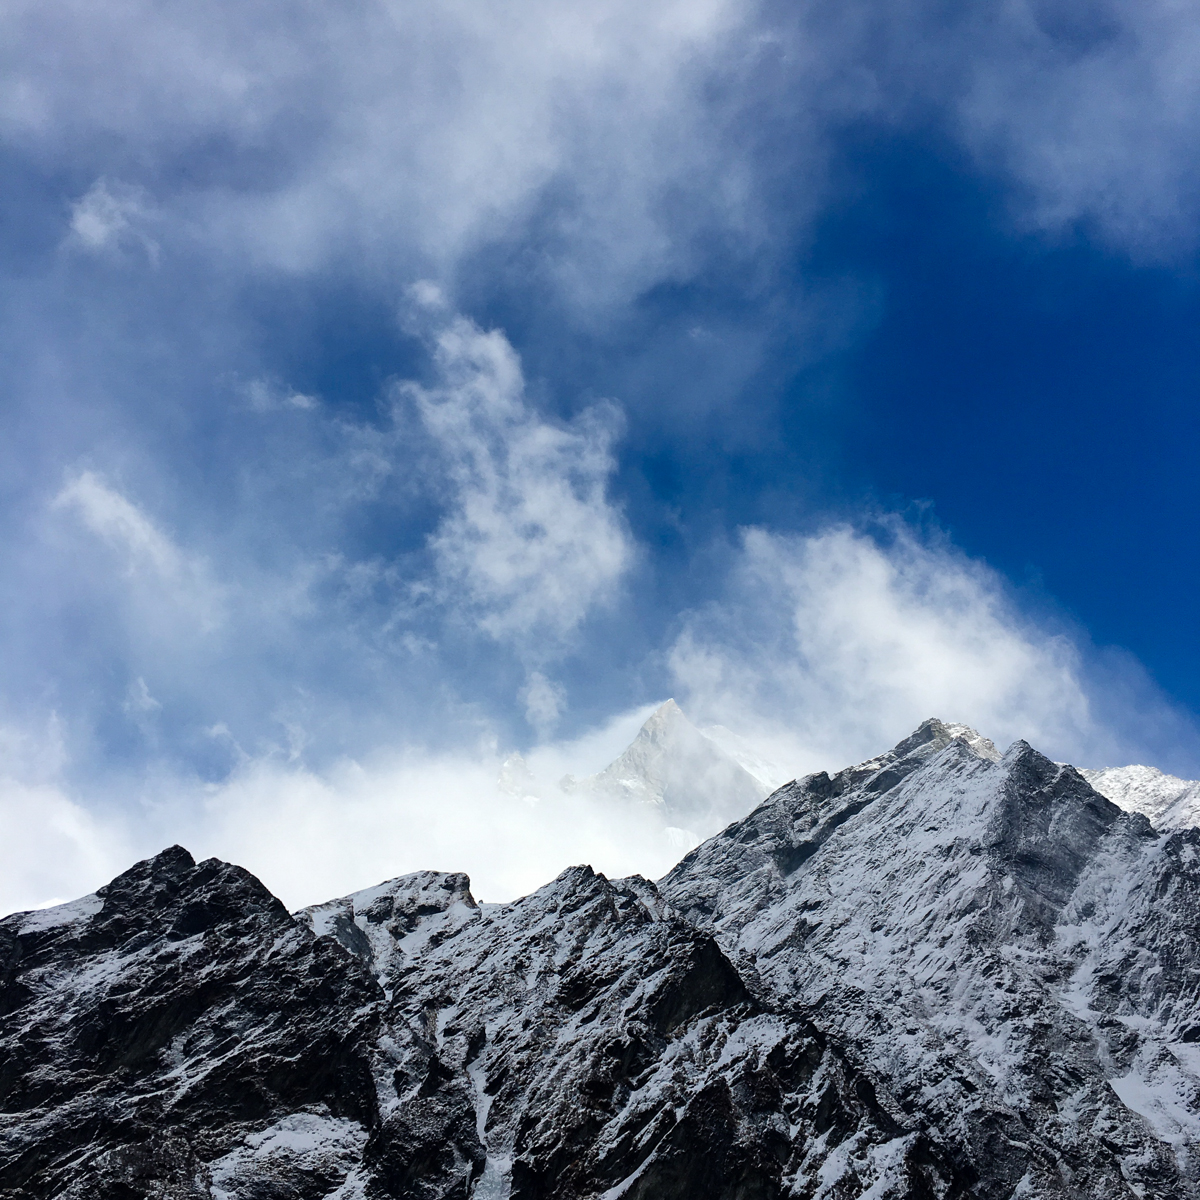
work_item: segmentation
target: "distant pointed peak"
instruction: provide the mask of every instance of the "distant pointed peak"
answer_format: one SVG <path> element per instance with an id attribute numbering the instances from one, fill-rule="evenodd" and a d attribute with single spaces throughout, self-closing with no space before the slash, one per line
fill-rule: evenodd
<path id="1" fill-rule="evenodd" d="M 686 716 L 673 698 L 669 698 L 658 706 L 648 718 L 643 727 L 652 723 L 662 723 L 680 721 L 689 722 Z"/>
<path id="2" fill-rule="evenodd" d="M 710 810 L 750 809 L 770 791 L 719 743 L 697 728 L 672 698 L 655 708 L 626 749 L 603 770 L 582 780 L 564 779 L 559 786 L 566 792 L 578 790 L 653 806 L 681 818 L 672 823 L 689 825 L 710 815 Z"/>
<path id="3" fill-rule="evenodd" d="M 656 708 L 644 722 L 633 744 L 648 741 L 657 741 L 664 736 L 671 737 L 695 735 L 702 736 L 683 711 L 673 699 L 668 699 Z"/>

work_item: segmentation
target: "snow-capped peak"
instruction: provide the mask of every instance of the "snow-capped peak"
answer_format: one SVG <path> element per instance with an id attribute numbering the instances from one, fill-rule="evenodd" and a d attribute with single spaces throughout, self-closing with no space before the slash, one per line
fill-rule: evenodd
<path id="1" fill-rule="evenodd" d="M 771 790 L 739 763 L 735 757 L 695 727 L 672 698 L 667 700 L 652 713 L 627 749 L 603 771 L 584 779 L 564 781 L 571 790 L 586 790 L 604 798 L 637 802 L 658 808 L 674 825 L 685 824 L 695 828 L 714 827 L 748 811 Z"/>
<path id="2" fill-rule="evenodd" d="M 1145 765 L 1130 765 L 1122 767 L 1097 769 L 1082 769 L 1080 773 L 1094 789 L 1127 811 L 1141 813 L 1158 829 L 1171 830 L 1200 826 L 1200 781 L 1185 780 Z"/>
<path id="3" fill-rule="evenodd" d="M 751 962 L 767 994 L 808 1007 L 897 1087 L 900 1108 L 919 1107 L 938 1126 L 1006 1130 L 987 1145 L 992 1194 L 1003 1197 L 1120 1194 L 1166 1194 L 1145 1181 L 1170 1171 L 1172 1161 L 1195 1180 L 1200 1136 L 1200 1058 L 1191 1048 L 1200 1033 L 1200 1012 L 1191 981 L 1200 854 L 1196 830 L 1160 837 L 1142 816 L 1123 814 L 1071 766 L 1054 763 L 1020 740 L 1002 755 L 970 729 L 930 720 L 892 750 L 837 774 L 818 773 L 779 789 L 752 814 L 689 854 L 658 886 L 675 909 L 714 935 L 734 963 Z M 1086 1142 L 1115 1157 L 1097 1165 L 1106 1178 L 1062 1186 L 1053 1166 L 1037 1164 L 1029 1145 L 1072 1145 L 1072 1163 Z"/>

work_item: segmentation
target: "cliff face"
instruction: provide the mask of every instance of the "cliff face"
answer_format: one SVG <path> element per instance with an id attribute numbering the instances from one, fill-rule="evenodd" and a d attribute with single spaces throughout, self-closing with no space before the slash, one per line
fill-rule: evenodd
<path id="1" fill-rule="evenodd" d="M 637 877 L 613 882 L 580 866 L 510 906 L 476 905 L 464 875 L 421 872 L 291 915 L 248 873 L 174 848 L 133 868 L 91 898 L 0 923 L 0 1196 L 283 1198 L 707 1198 L 1066 1197 L 1200 1197 L 1200 833 L 1157 834 L 1143 817 L 1122 813 L 1076 774 L 1019 743 L 1002 756 L 970 730 L 929 721 L 892 751 L 857 767 L 792 783 L 684 859 L 658 886 Z"/>
<path id="2" fill-rule="evenodd" d="M 734 961 L 751 963 L 769 994 L 792 997 L 882 1076 L 907 1119 L 949 1148 L 979 1196 L 1196 1195 L 1200 1144 L 1200 1061 L 1191 1042 L 1200 1010 L 1197 985 L 1200 884 L 1197 831 L 1157 834 L 1143 816 L 1123 813 L 1074 772 L 1018 742 L 1002 758 L 932 721 L 888 755 L 834 776 L 816 775 L 782 788 L 749 817 L 690 854 L 661 884 L 663 896 L 697 927 L 711 930 Z"/>
<path id="3" fill-rule="evenodd" d="M 379 1037 L 379 989 L 373 977 L 329 939 L 314 938 L 255 878 L 240 868 L 213 860 L 197 865 L 177 846 L 135 866 L 92 897 L 55 909 L 10 917 L 0 925 L 0 959 L 4 964 L 0 1053 L 0 1185 L 5 1196 L 209 1196 L 209 1164 L 281 1118 L 312 1112 L 352 1140 L 379 1121 L 368 1047 Z M 310 1193 L 338 1180 L 338 1163 L 312 1164 Z"/>

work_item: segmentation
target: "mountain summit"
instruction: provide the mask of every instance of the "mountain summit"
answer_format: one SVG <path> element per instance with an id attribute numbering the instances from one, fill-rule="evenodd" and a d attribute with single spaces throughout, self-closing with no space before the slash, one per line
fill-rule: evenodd
<path id="1" fill-rule="evenodd" d="M 1003 755 L 971 729 L 930 719 L 890 751 L 859 765 L 794 781 L 687 855 L 662 881 L 610 880 L 581 865 L 511 905 L 477 905 L 465 875 L 422 871 L 291 915 L 246 871 L 173 848 L 134 867 L 90 898 L 0 921 L 0 1198 L 227 1200 L 552 1200 L 1103 1200 L 1200 1198 L 1200 830 L 1161 831 L 1100 795 L 1082 774 L 1017 741 Z M 691 737 L 668 708 L 626 764 L 638 779 L 663 778 L 662 802 L 687 780 L 654 776 L 657 750 Z"/>
<path id="2" fill-rule="evenodd" d="M 579 781 L 569 778 L 563 782 L 569 790 L 586 790 L 609 800 L 630 801 L 659 808 L 672 824 L 704 826 L 721 817 L 745 812 L 761 801 L 770 790 L 722 746 L 695 727 L 672 698 L 667 700 L 648 717 L 630 746 L 603 771 Z"/>

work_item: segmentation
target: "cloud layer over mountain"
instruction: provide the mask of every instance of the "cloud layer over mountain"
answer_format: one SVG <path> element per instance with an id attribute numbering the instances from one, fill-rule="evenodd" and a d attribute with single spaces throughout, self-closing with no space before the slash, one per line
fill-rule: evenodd
<path id="1" fill-rule="evenodd" d="M 698 722 L 725 725 L 794 774 L 872 754 L 933 713 L 1096 767 L 1143 759 L 1192 777 L 1200 765 L 1191 701 L 1154 683 L 1182 653 L 1168 644 L 1146 668 L 1120 648 L 1130 626 L 1093 620 L 1087 572 L 1062 570 L 1070 595 L 1038 583 L 1054 555 L 1009 556 L 963 504 L 950 535 L 927 513 L 931 473 L 982 439 L 930 414 L 921 380 L 904 400 L 906 475 L 867 454 L 895 359 L 879 359 L 900 271 L 939 290 L 933 264 L 895 262 L 915 226 L 952 260 L 969 241 L 1048 327 L 1115 272 L 1121 295 L 1148 288 L 1187 331 L 1198 230 L 1192 146 L 1200 129 L 1192 14 L 1167 2 L 982 6 L 678 3 L 420 5 L 367 1 L 324 11 L 274 3 L 88 6 L 58 1 L 9 6 L 0 18 L 0 150 L 9 182 L 0 237 L 4 532 L 0 537 L 3 876 L 0 909 L 80 892 L 166 839 L 245 861 L 298 902 L 306 885 L 271 873 L 325 871 L 315 895 L 425 865 L 485 871 L 479 892 L 506 896 L 583 857 L 618 870 L 659 869 L 657 833 L 599 826 L 570 804 L 531 806 L 494 786 L 510 751 L 585 774 L 611 761 L 653 705 L 674 693 Z M 1109 609 L 1149 589 L 1181 628 L 1162 559 L 1136 563 L 1146 530 L 1177 520 L 1184 483 L 1153 456 L 1131 461 L 1126 549 Z M 1036 432 L 1066 464 L 1084 433 L 1130 444 L 1102 396 L 1068 412 L 1067 389 L 1014 334 L 1045 394 Z M 979 502 L 998 526 L 1047 480 L 1022 460 L 997 467 L 1009 490 Z M 962 416 L 1003 430 L 1010 401 L 982 402 L 988 365 L 966 367 Z M 1122 401 L 1163 447 L 1187 450 L 1170 414 L 1132 393 Z M 1193 561 L 1184 526 L 1162 538 L 1174 570 Z M 1029 286 L 1027 262 L 1050 265 L 1050 284 Z M 950 219 L 930 215 L 929 196 L 950 196 Z M 1176 346 L 1181 396 L 1195 367 Z"/>

